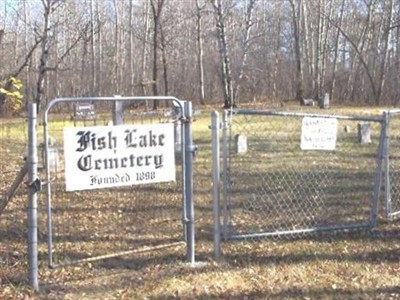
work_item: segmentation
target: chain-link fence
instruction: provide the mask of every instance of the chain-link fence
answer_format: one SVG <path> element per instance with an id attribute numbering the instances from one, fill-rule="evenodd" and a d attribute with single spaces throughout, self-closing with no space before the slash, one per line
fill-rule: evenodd
<path id="1" fill-rule="evenodd" d="M 21 264 L 20 260 L 23 254 L 20 250 L 20 242 L 26 239 L 26 202 L 27 198 L 25 181 L 27 172 L 25 159 L 28 140 L 28 125 L 26 119 L 22 117 L 15 117 L 11 118 L 0 118 L 0 278 L 4 278 L 11 277 L 16 270 L 21 268 Z"/>
<path id="2" fill-rule="evenodd" d="M 26 165 L 26 160 L 28 140 L 28 124 L 25 118 L 16 117 L 14 118 L 0 118 L 0 212 L 1 218 L 0 235 L 6 240 L 12 237 L 6 231 L 9 225 L 12 227 L 12 224 L 22 224 L 23 220 L 18 211 L 25 209 L 26 193 L 24 177 L 27 172 Z M 13 227 L 18 229 L 18 226 Z M 15 239 L 18 235 L 16 233 Z"/>
<path id="3" fill-rule="evenodd" d="M 186 227 L 188 223 L 187 213 L 182 211 L 187 205 L 183 198 L 184 187 L 183 178 L 183 171 L 182 130 L 181 114 L 174 101 L 150 100 L 125 101 L 117 112 L 115 100 L 83 103 L 81 98 L 75 101 L 61 102 L 54 106 L 48 115 L 46 132 L 47 145 L 46 149 L 47 155 L 48 174 L 42 174 L 41 178 L 49 177 L 49 182 L 45 183 L 51 192 L 51 197 L 47 191 L 48 206 L 40 205 L 40 233 L 47 236 L 49 243 L 49 265 L 62 265 L 85 261 L 91 261 L 98 258 L 107 258 L 123 254 L 142 252 L 151 249 L 159 249 L 170 246 L 177 251 L 185 252 L 183 245 L 188 237 Z M 137 126 L 148 124 L 174 124 L 175 156 L 176 181 L 150 184 L 138 184 L 114 188 L 70 191 L 66 192 L 65 171 L 65 147 L 70 147 L 63 142 L 65 128 L 83 128 L 95 126 L 110 126 L 121 121 L 125 125 L 133 124 Z M 141 143 L 149 145 L 157 142 L 150 132 L 148 137 L 137 137 L 136 143 Z M 131 160 L 123 161 L 138 165 L 145 163 L 146 156 L 140 159 L 129 156 Z M 158 106 L 158 110 L 153 110 L 153 106 Z M 151 179 L 143 177 L 137 180 Z M 91 137 L 86 142 L 92 143 Z M 103 161 L 103 166 L 110 162 Z M 47 227 L 44 223 L 47 218 Z"/>
<path id="4" fill-rule="evenodd" d="M 11 119 L 5 118 L 0 119 L 0 153 L 1 157 L 0 162 L 0 180 L 1 196 L 3 197 L 7 196 L 6 194 L 11 192 L 10 188 L 18 175 L 19 171 L 24 168 L 26 157 L 26 150 L 28 141 L 27 130 L 28 127 L 27 122 L 24 118 L 15 118 Z"/>
<path id="5" fill-rule="evenodd" d="M 400 177 L 400 138 L 399 134 L 400 130 L 400 111 L 396 110 L 388 111 L 389 123 L 388 135 L 387 144 L 387 150 L 385 174 L 386 208 L 386 218 L 392 218 L 400 216 L 400 183 L 399 185 Z"/>
<path id="6" fill-rule="evenodd" d="M 196 240 L 210 241 L 212 217 L 209 209 L 212 204 L 211 193 L 211 153 L 209 119 L 201 115 L 201 111 L 195 109 L 193 118 L 181 119 L 175 102 L 148 100 L 125 102 L 118 115 L 115 101 L 104 101 L 96 103 L 77 100 L 58 104 L 52 107 L 46 120 L 49 179 L 46 174 L 43 112 L 37 116 L 37 131 L 39 160 L 37 177 L 41 180 L 42 188 L 38 195 L 37 217 L 38 231 L 39 269 L 49 276 L 46 270 L 46 256 L 51 255 L 50 265 L 56 267 L 79 263 L 89 264 L 98 270 L 120 260 L 110 259 L 117 256 L 131 254 L 136 268 L 151 262 L 155 264 L 185 259 L 184 250 L 187 246 L 189 218 L 183 211 L 184 201 L 183 192 L 189 190 L 183 184 L 184 171 L 182 167 L 182 123 L 192 123 L 194 128 L 193 138 L 198 150 L 192 145 L 189 150 L 195 154 L 193 164 L 193 191 L 196 202 Z M 174 125 L 176 181 L 170 182 L 102 189 L 73 191 L 66 192 L 65 173 L 65 155 L 64 128 L 72 130 L 115 125 L 114 122 L 121 122 L 127 126 L 138 126 L 158 123 L 158 124 Z M 21 250 L 26 248 L 28 232 L 27 215 L 28 207 L 27 194 L 26 157 L 28 153 L 28 121 L 26 118 L 0 119 L 1 189 L 2 197 L 9 189 L 22 169 L 24 177 L 15 194 L 0 217 L 0 277 L 10 279 L 25 276 L 29 260 Z M 47 187 L 51 189 L 51 202 L 47 203 Z M 110 258 L 98 262 L 102 258 Z M 157 103 L 157 110 L 153 109 Z"/>
<path id="7" fill-rule="evenodd" d="M 222 201 L 222 232 L 226 239 L 254 238 L 268 236 L 280 237 L 287 236 L 297 236 L 307 233 L 327 230 L 369 228 L 375 225 L 378 207 L 383 149 L 382 133 L 384 121 L 382 117 L 354 117 L 319 115 L 313 115 L 267 111 L 235 110 L 228 112 L 224 121 L 225 134 L 222 142 L 224 197 Z"/>

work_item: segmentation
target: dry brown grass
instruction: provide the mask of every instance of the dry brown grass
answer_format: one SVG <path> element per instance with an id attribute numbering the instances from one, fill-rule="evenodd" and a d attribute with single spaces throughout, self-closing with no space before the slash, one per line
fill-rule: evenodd
<path id="1" fill-rule="evenodd" d="M 213 261 L 212 228 L 211 170 L 209 115 L 204 115 L 195 122 L 194 127 L 196 143 L 200 146 L 196 161 L 195 184 L 196 230 L 196 258 L 199 263 L 193 266 L 185 262 L 185 248 L 181 246 L 155 251 L 53 269 L 48 269 L 46 259 L 44 197 L 40 198 L 40 220 L 39 269 L 40 293 L 34 293 L 27 284 L 26 225 L 26 197 L 23 187 L 0 218 L 0 299 L 400 299 L 400 221 L 389 222 L 380 219 L 378 228 L 374 232 L 328 233 L 308 236 L 293 240 L 275 240 L 265 239 L 254 241 L 227 242 L 222 244 L 223 258 L 219 261 Z M 55 257 L 58 261 L 114 252 L 172 240 L 180 239 L 181 222 L 175 218 L 180 216 L 180 187 L 176 184 L 161 184 L 153 190 L 147 187 L 64 194 L 61 183 L 54 192 L 56 196 L 54 214 L 57 234 Z M 0 146 L 1 192 L 9 185 L 18 169 L 21 154 L 25 146 L 24 137 L 16 136 L 2 127 Z"/>

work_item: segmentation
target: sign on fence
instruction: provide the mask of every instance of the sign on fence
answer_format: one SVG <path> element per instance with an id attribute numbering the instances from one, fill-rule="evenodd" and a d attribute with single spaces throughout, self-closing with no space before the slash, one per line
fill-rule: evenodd
<path id="1" fill-rule="evenodd" d="M 337 133 L 337 129 L 338 123 L 337 119 L 331 118 L 304 117 L 302 121 L 301 138 L 301 150 L 335 150 L 336 145 Z"/>
<path id="2" fill-rule="evenodd" d="M 75 128 L 64 128 L 65 181 L 66 181 L 66 191 L 83 190 L 159 182 L 175 181 L 174 131 L 173 124 L 152 124 L 146 125 L 102 126 Z"/>

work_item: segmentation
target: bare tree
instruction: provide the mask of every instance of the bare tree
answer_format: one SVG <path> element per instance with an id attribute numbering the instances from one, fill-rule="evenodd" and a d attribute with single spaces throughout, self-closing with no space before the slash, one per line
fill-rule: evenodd
<path id="1" fill-rule="evenodd" d="M 129 70 L 128 74 L 129 78 L 129 94 L 133 96 L 134 94 L 135 75 L 134 64 L 134 44 L 133 29 L 134 25 L 133 21 L 134 17 L 133 15 L 134 11 L 133 4 L 133 0 L 129 0 L 129 34 L 128 55 L 128 60 Z"/>
<path id="2" fill-rule="evenodd" d="M 336 31 L 334 43 L 334 56 L 333 60 L 331 86 L 330 91 L 331 99 L 334 99 L 336 90 L 336 80 L 338 61 L 339 51 L 339 47 L 340 31 L 338 28 Z M 344 14 L 345 0 L 342 0 L 340 7 L 338 21 L 337 20 L 338 27 L 342 27 L 343 16 Z"/>
<path id="3" fill-rule="evenodd" d="M 36 85 L 36 91 L 34 101 L 37 105 L 39 110 L 41 104 L 45 87 L 45 78 L 47 71 L 48 62 L 49 46 L 49 36 L 51 28 L 50 27 L 50 17 L 56 3 L 51 0 L 42 0 L 42 4 L 44 9 L 43 16 L 43 23 L 41 33 L 41 48 L 40 61 L 38 69 L 38 77 Z"/>
<path id="4" fill-rule="evenodd" d="M 382 54 L 381 62 L 379 68 L 378 86 L 376 91 L 375 104 L 379 105 L 381 101 L 382 92 L 385 84 L 386 76 L 386 66 L 388 58 L 388 53 L 390 37 L 392 30 L 399 25 L 392 26 L 393 16 L 393 0 L 387 0 L 383 2 L 385 6 L 384 9 L 383 27 L 382 42 Z"/>
<path id="5" fill-rule="evenodd" d="M 251 37 L 251 30 L 254 24 L 253 19 L 253 11 L 257 0 L 249 0 L 246 11 L 245 18 L 245 27 L 243 39 L 242 44 L 242 52 L 240 61 L 240 65 L 238 77 L 236 81 L 236 84 L 234 88 L 234 102 L 237 106 L 239 103 L 238 96 L 239 94 L 241 81 L 243 77 L 250 47 Z"/>
<path id="6" fill-rule="evenodd" d="M 165 0 L 150 0 L 151 7 L 152 11 L 154 31 L 153 32 L 153 79 L 152 77 L 153 83 L 152 82 L 153 91 L 153 95 L 157 97 L 159 93 L 158 90 L 158 53 L 159 37 L 161 17 L 162 12 Z M 158 101 L 154 101 L 153 105 L 153 109 L 157 109 L 158 105 Z"/>
<path id="7" fill-rule="evenodd" d="M 12 86 L 12 80 L 9 80 L 13 77 L 15 78 L 19 76 L 23 70 L 27 67 L 30 60 L 31 60 L 32 56 L 37 48 L 41 42 L 41 39 L 37 39 L 34 44 L 26 55 L 23 62 L 16 71 L 15 70 L 12 74 L 5 76 L 6 82 L 3 88 L 8 91 Z M 4 107 L 5 102 L 6 98 L 6 95 L 0 92 L 0 117 L 3 117 L 5 112 Z"/>
<path id="8" fill-rule="evenodd" d="M 277 95 L 277 90 L 278 72 L 279 62 L 281 47 L 281 39 L 280 35 L 282 28 L 282 20 L 281 11 L 282 3 L 278 1 L 277 5 L 276 26 L 276 35 L 275 42 L 276 40 L 275 50 L 275 54 L 274 52 L 275 59 L 273 68 L 272 91 L 272 102 L 276 101 Z"/>
<path id="9" fill-rule="evenodd" d="M 27 99 L 43 104 L 46 99 L 61 95 L 112 95 L 116 93 L 149 94 L 150 85 L 154 95 L 165 93 L 188 99 L 199 99 L 200 103 L 215 102 L 223 98 L 224 106 L 231 107 L 247 101 L 261 100 L 265 102 L 280 98 L 287 99 L 295 96 L 299 103 L 308 96 L 316 97 L 328 90 L 337 101 L 377 104 L 397 103 L 400 59 L 400 2 L 392 0 L 262 0 L 262 6 L 255 0 L 197 0 L 191 1 L 167 0 L 114 0 L 108 1 L 86 0 L 78 5 L 76 1 L 54 0 L 17 1 L 7 0 L 0 4 L 0 78 L 4 87 L 7 76 L 17 74 L 22 81 Z"/>
<path id="10" fill-rule="evenodd" d="M 167 51 L 167 44 L 166 35 L 163 24 L 160 24 L 160 45 L 162 56 L 163 75 L 164 83 L 164 93 L 165 95 L 169 95 L 169 91 L 168 74 L 168 70 Z"/>
<path id="11" fill-rule="evenodd" d="M 220 54 L 220 58 L 222 77 L 222 82 L 224 94 L 224 107 L 226 108 L 235 107 L 233 91 L 232 79 L 231 64 L 229 56 L 229 49 L 227 41 L 223 7 L 221 0 L 212 0 L 218 35 L 219 50 Z"/>
<path id="12" fill-rule="evenodd" d="M 142 95 L 147 95 L 147 91 L 146 86 L 148 85 L 147 74 L 147 56 L 148 46 L 149 28 L 150 30 L 149 21 L 149 10 L 150 8 L 149 1 L 147 0 L 144 1 L 143 10 L 143 14 L 142 23 L 144 27 L 143 32 L 142 44 L 141 53 L 141 60 L 140 83 Z"/>
<path id="13" fill-rule="evenodd" d="M 301 18 L 302 4 L 302 0 L 288 0 L 291 6 L 292 12 L 292 19 L 294 42 L 294 46 L 296 66 L 296 100 L 299 101 L 300 105 L 304 105 L 304 81 L 303 74 L 302 59 L 300 41 L 301 36 L 300 35 L 301 29 L 300 31 Z"/>
<path id="14" fill-rule="evenodd" d="M 206 4 L 204 2 L 201 6 L 199 0 L 195 0 L 196 2 L 196 30 L 197 52 L 197 60 L 198 68 L 199 84 L 199 88 L 200 102 L 203 106 L 205 103 L 204 78 L 204 67 L 203 60 L 204 52 L 203 48 L 202 29 L 202 18 L 203 12 L 202 12 L 204 9 Z"/>
<path id="15" fill-rule="evenodd" d="M 366 22 L 363 28 L 362 35 L 359 39 L 358 43 L 338 24 L 331 21 L 334 26 L 338 29 L 343 36 L 350 44 L 355 52 L 367 75 L 372 92 L 374 103 L 378 106 L 381 102 L 382 90 L 384 86 L 386 75 L 385 77 L 389 40 L 389 36 L 392 30 L 400 26 L 399 24 L 392 25 L 393 4 L 391 0 L 387 0 L 384 2 L 385 6 L 385 11 L 384 16 L 381 21 L 384 22 L 383 28 L 384 28 L 383 32 L 379 39 L 379 45 L 382 45 L 382 53 L 380 58 L 381 60 L 379 69 L 378 79 L 376 80 L 373 74 L 374 69 L 370 67 L 369 60 L 368 51 L 363 49 L 368 46 L 367 50 L 372 48 L 372 40 L 373 28 L 372 24 L 374 16 L 375 16 L 374 7 L 375 2 L 371 2 L 367 5 L 368 9 L 368 13 L 365 22 Z"/>
<path id="16" fill-rule="evenodd" d="M 97 88 L 96 67 L 96 44 L 95 40 L 96 28 L 95 9 L 95 5 L 94 1 L 96 0 L 91 0 L 90 5 L 90 17 L 91 41 L 90 39 L 91 45 L 91 95 L 94 95 Z"/>

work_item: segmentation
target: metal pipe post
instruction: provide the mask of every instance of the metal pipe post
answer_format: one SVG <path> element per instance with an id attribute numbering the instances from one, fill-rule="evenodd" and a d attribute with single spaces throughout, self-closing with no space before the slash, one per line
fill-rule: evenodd
<path id="1" fill-rule="evenodd" d="M 113 125 L 123 125 L 124 123 L 124 102 L 122 101 L 117 100 L 113 102 Z M 116 99 L 120 98 L 120 96 L 115 96 Z"/>
<path id="2" fill-rule="evenodd" d="M 45 182 L 46 189 L 47 211 L 47 237 L 48 259 L 48 266 L 53 268 L 53 241 L 52 236 L 53 238 L 52 217 L 52 192 L 50 168 L 49 159 L 49 145 L 48 122 L 48 110 L 46 110 L 44 114 L 43 121 L 44 143 L 43 141 L 44 149 L 44 164 L 46 176 L 46 184 Z M 51 101 L 49 105 L 53 104 Z"/>
<path id="3" fill-rule="evenodd" d="M 224 110 L 222 125 L 222 148 L 223 156 L 222 154 L 223 166 L 223 226 L 222 226 L 224 241 L 228 240 L 228 186 L 229 182 L 228 175 L 228 131 L 227 133 L 228 127 L 228 111 Z"/>
<path id="4" fill-rule="evenodd" d="M 386 219 L 392 219 L 392 206 L 391 191 L 390 168 L 390 126 L 391 116 L 390 111 L 386 113 L 384 113 L 384 114 L 386 122 L 386 130 L 384 150 L 384 166 L 385 188 L 384 186 L 385 194 L 385 215 Z"/>
<path id="5" fill-rule="evenodd" d="M 186 198 L 186 217 L 187 223 L 186 227 L 187 255 L 187 260 L 191 263 L 195 263 L 195 242 L 194 219 L 194 211 L 193 188 L 193 160 L 196 149 L 195 145 L 193 145 L 192 128 L 192 119 L 193 115 L 192 108 L 192 104 L 190 101 L 186 101 L 184 105 L 184 109 L 185 121 L 184 119 L 185 135 L 185 182 L 184 182 Z"/>
<path id="6" fill-rule="evenodd" d="M 38 155 L 37 154 L 37 134 L 36 129 L 37 115 L 36 104 L 30 103 L 28 109 L 29 109 L 28 144 L 28 209 L 27 213 L 28 225 L 28 271 L 29 283 L 35 291 L 39 291 L 38 272 L 38 236 L 37 213 L 37 200 L 40 182 L 38 181 L 37 174 Z"/>
<path id="7" fill-rule="evenodd" d="M 377 220 L 378 214 L 378 207 L 379 203 L 380 193 L 382 182 L 383 165 L 385 161 L 385 157 L 387 153 L 386 147 L 388 142 L 388 124 L 389 120 L 388 115 L 385 111 L 383 120 L 384 119 L 380 126 L 382 126 L 377 159 L 377 165 L 376 169 L 375 178 L 374 188 L 372 200 L 372 205 L 370 221 L 370 228 L 372 229 L 376 227 Z"/>
<path id="8" fill-rule="evenodd" d="M 220 234 L 219 203 L 220 176 L 220 155 L 219 126 L 219 115 L 217 111 L 214 111 L 211 113 L 212 123 L 211 127 L 212 131 L 212 149 L 213 171 L 213 202 L 214 224 L 214 228 L 213 232 L 214 236 L 214 258 L 219 259 L 221 254 L 220 245 Z"/>

